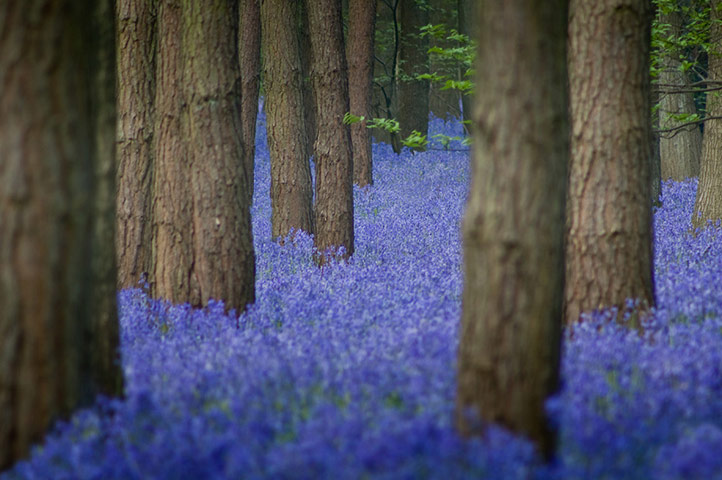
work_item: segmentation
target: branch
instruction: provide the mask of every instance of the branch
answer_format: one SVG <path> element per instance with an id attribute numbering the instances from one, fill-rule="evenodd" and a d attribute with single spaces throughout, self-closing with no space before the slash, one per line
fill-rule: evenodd
<path id="1" fill-rule="evenodd" d="M 722 120 L 722 116 L 708 116 L 706 118 L 694 121 L 687 122 L 673 127 L 662 129 L 653 129 L 653 132 L 658 134 L 663 133 L 667 133 L 674 132 L 673 134 L 668 136 L 664 136 L 664 138 L 671 138 L 675 136 L 679 132 L 687 127 L 701 124 L 709 120 Z"/>

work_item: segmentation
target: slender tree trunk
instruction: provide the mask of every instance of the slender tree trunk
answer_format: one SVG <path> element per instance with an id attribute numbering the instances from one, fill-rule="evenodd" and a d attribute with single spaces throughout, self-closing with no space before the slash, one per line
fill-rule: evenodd
<path id="1" fill-rule="evenodd" d="M 376 31 L 375 37 L 385 39 L 383 43 L 375 42 L 374 69 L 374 84 L 372 92 L 372 110 L 374 117 L 398 120 L 398 96 L 396 80 L 396 63 L 398 58 L 399 38 L 400 30 L 398 20 L 398 7 L 400 0 L 377 0 Z M 402 147 L 398 133 L 391 134 L 383 129 L 372 129 L 372 135 L 377 141 L 389 143 L 396 154 L 400 153 Z"/>
<path id="2" fill-rule="evenodd" d="M 471 39 L 477 37 L 472 31 L 472 26 L 469 20 L 474 15 L 474 10 L 472 0 L 457 0 L 458 22 L 458 29 L 459 33 L 465 34 Z M 472 120 L 472 109 L 473 99 L 471 95 L 461 95 L 462 109 L 462 114 L 463 120 Z"/>
<path id="3" fill-rule="evenodd" d="M 242 104 L 242 127 L 244 151 L 244 164 L 248 175 L 247 183 L 248 205 L 252 204 L 254 188 L 254 177 L 256 124 L 259 106 L 260 62 L 261 32 L 260 9 L 259 0 L 241 0 L 240 5 L 239 56 L 241 74 Z"/>
<path id="4" fill-rule="evenodd" d="M 428 11 L 417 4 L 417 0 L 400 0 L 400 15 L 401 39 L 399 47 L 399 56 L 397 77 L 399 97 L 399 105 L 398 118 L 401 129 L 401 137 L 405 138 L 414 130 L 423 135 L 428 135 L 429 95 L 429 81 L 416 79 L 415 75 L 428 73 L 428 48 L 429 42 L 427 36 L 420 37 L 420 28 L 430 23 Z"/>
<path id="5" fill-rule="evenodd" d="M 159 12 L 159 41 L 156 107 L 156 172 L 154 227 L 155 277 L 154 294 L 177 303 L 189 302 L 194 306 L 207 305 L 210 299 L 223 300 L 226 308 L 242 312 L 247 304 L 254 301 L 255 260 L 253 250 L 247 180 L 251 178 L 244 160 L 241 129 L 240 76 L 237 45 L 239 13 L 233 0 L 215 0 L 201 4 L 192 0 L 162 0 Z"/>
<path id="6" fill-rule="evenodd" d="M 544 402 L 558 387 L 563 291 L 563 260 L 565 184 L 569 142 L 566 66 L 567 1 L 495 0 L 484 2 L 477 14 L 479 48 L 476 73 L 476 81 L 486 87 L 477 94 L 474 120 L 473 175 L 463 226 L 465 279 L 462 303 L 462 326 L 459 353 L 457 424 L 463 434 L 476 433 L 489 423 L 496 422 L 531 438 L 545 455 L 551 456 L 554 449 L 554 436 L 546 421 Z"/>
<path id="7" fill-rule="evenodd" d="M 662 179 L 672 179 L 678 181 L 699 175 L 702 146 L 702 137 L 700 129 L 696 124 L 671 133 L 665 133 L 660 136 L 660 155 Z M 697 112 L 692 93 L 661 94 L 659 112 L 661 129 L 667 129 L 675 127 L 683 123 L 672 116 L 682 114 L 693 114 Z M 659 76 L 659 83 L 665 85 L 688 85 L 689 81 L 686 73 L 680 70 L 681 64 L 677 55 L 663 55 L 662 66 Z M 681 18 L 678 12 L 660 15 L 660 22 L 671 25 L 670 34 L 678 36 L 681 30 Z"/>
<path id="8" fill-rule="evenodd" d="M 459 117 L 461 113 L 459 105 L 460 101 L 459 91 L 454 89 L 441 90 L 441 84 L 431 83 L 429 89 L 429 110 L 437 117 L 443 119 L 450 117 Z M 458 22 L 456 9 L 458 0 L 432 0 L 429 12 L 429 23 L 433 25 L 444 24 L 448 29 L 457 28 Z M 449 61 L 439 61 L 438 56 L 429 55 L 429 71 L 431 72 L 457 75 L 458 69 L 457 65 L 449 65 Z M 453 48 L 453 44 L 445 39 L 439 39 L 432 36 L 429 40 L 429 47 Z"/>
<path id="9" fill-rule="evenodd" d="M 274 239 L 286 237 L 292 229 L 313 232 L 312 185 L 309 160 L 306 147 L 300 52 L 298 43 L 296 15 L 297 3 L 291 0 L 264 0 L 261 5 L 265 101 L 267 120 L 267 134 L 271 163 L 272 234 Z"/>
<path id="10" fill-rule="evenodd" d="M 376 0 L 355 0 L 350 3 L 348 35 L 348 49 L 350 113 L 370 119 L 371 115 L 371 104 L 374 52 L 374 37 L 376 10 Z M 371 134 L 364 121 L 351 124 L 351 134 L 353 155 L 354 177 L 354 183 L 362 187 L 373 183 L 372 170 Z"/>
<path id="11" fill-rule="evenodd" d="M 118 261 L 118 288 L 136 288 L 142 275 L 150 271 L 151 253 L 151 192 L 153 169 L 153 105 L 155 94 L 155 65 L 156 51 L 155 20 L 155 2 L 147 0 L 117 0 L 118 33 L 118 100 L 117 151 L 118 161 L 117 184 L 117 232 L 116 241 Z"/>
<path id="12" fill-rule="evenodd" d="M 640 299 L 643 309 L 654 303 L 650 187 L 649 53 L 651 8 L 649 0 L 571 0 L 569 66 L 572 121 L 572 148 L 567 223 L 565 315 L 567 324 L 576 322 L 582 312 L 614 306 L 623 308 L 627 298 Z"/>
<path id="13" fill-rule="evenodd" d="M 353 188 L 352 183 L 353 169 L 349 126 L 343 124 L 343 117 L 349 110 L 348 75 L 344 49 L 340 0 L 309 0 L 308 11 L 313 63 L 312 76 L 317 108 L 317 135 L 314 147 L 316 167 L 316 195 L 315 210 L 316 230 L 314 239 L 316 248 L 321 252 L 321 263 L 325 262 L 327 249 L 345 248 L 345 256 L 353 255 L 354 248 Z"/>
<path id="14" fill-rule="evenodd" d="M 298 6 L 297 11 L 298 17 L 297 21 L 299 26 L 298 31 L 299 50 L 301 61 L 301 68 L 302 82 L 301 86 L 303 97 L 304 125 L 306 134 L 305 151 L 306 158 L 310 158 L 313 154 L 313 146 L 316 136 L 317 127 L 316 112 L 316 105 L 311 77 L 312 61 L 312 57 L 306 0 L 297 1 Z"/>
<path id="15" fill-rule="evenodd" d="M 722 219 L 722 123 L 718 120 L 712 120 L 705 123 L 705 129 L 701 162 L 701 167 L 692 223 L 695 228 L 703 227 L 710 221 L 715 222 Z M 714 51 L 709 54 L 708 79 L 712 81 L 722 81 L 722 42 L 718 39 L 722 38 L 722 28 L 719 23 L 722 18 L 720 0 L 714 0 L 709 3 L 712 18 L 710 38 L 716 40 L 714 44 Z M 707 96 L 707 116 L 722 116 L 722 99 L 719 92 L 709 92 Z"/>
<path id="16" fill-rule="evenodd" d="M 67 416 L 74 408 L 91 403 L 98 393 L 117 394 L 123 386 L 117 351 L 117 313 L 115 309 L 115 256 L 113 239 L 113 178 L 115 130 L 113 4 L 108 1 L 7 1 L 0 3 L 0 200 L 0 398 L 0 471 L 27 454 L 56 418 Z"/>

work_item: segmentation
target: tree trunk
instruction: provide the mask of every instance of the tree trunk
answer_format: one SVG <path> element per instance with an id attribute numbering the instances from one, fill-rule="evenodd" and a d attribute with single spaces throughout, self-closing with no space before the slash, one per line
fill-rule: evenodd
<path id="1" fill-rule="evenodd" d="M 200 287 L 193 270 L 193 234 L 190 224 L 192 204 L 188 190 L 190 186 L 188 162 L 180 124 L 185 102 L 183 95 L 181 36 L 182 26 L 180 0 L 158 0 L 158 39 L 154 136 L 154 157 L 152 231 L 153 255 L 150 279 L 152 295 L 177 303 L 189 303 L 194 306 L 201 305 Z"/>
<path id="2" fill-rule="evenodd" d="M 372 107 L 373 116 L 379 118 L 398 119 L 398 106 L 396 78 L 396 63 L 398 56 L 399 33 L 398 14 L 398 7 L 400 0 L 377 0 L 376 16 L 374 68 L 374 82 L 372 92 Z M 372 135 L 378 142 L 385 142 L 391 145 L 395 153 L 401 153 L 401 145 L 398 133 L 393 134 L 381 129 L 372 129 Z"/>
<path id="3" fill-rule="evenodd" d="M 414 130 L 423 135 L 428 135 L 429 97 L 429 81 L 416 79 L 416 75 L 428 73 L 428 50 L 429 42 L 427 36 L 420 37 L 420 28 L 429 23 L 429 11 L 416 4 L 417 0 L 400 0 L 400 39 L 397 68 L 397 77 L 399 101 L 398 119 L 401 129 L 401 137 L 406 138 Z"/>
<path id="4" fill-rule="evenodd" d="M 472 0 L 457 0 L 458 22 L 458 29 L 459 33 L 467 35 L 471 39 L 476 38 L 476 34 L 472 31 L 473 25 L 470 25 L 469 19 L 473 17 L 475 10 L 472 3 Z M 465 121 L 472 119 L 472 111 L 473 99 L 471 95 L 461 95 L 462 109 L 462 116 Z"/>
<path id="5" fill-rule="evenodd" d="M 460 117 L 460 95 L 458 90 L 452 89 L 441 90 L 442 85 L 437 83 L 431 83 L 429 89 L 429 110 L 437 117 L 445 120 L 449 117 Z M 449 29 L 457 27 L 458 22 L 456 13 L 457 0 L 432 0 L 429 15 L 429 23 L 433 25 L 443 24 Z M 440 61 L 437 55 L 429 55 L 429 71 L 433 73 L 441 73 L 458 77 L 458 65 L 451 64 L 447 61 Z M 432 37 L 428 41 L 431 48 L 438 47 L 446 49 L 455 47 L 449 40 Z"/>
<path id="6" fill-rule="evenodd" d="M 98 393 L 117 394 L 123 386 L 117 351 L 117 313 L 115 309 L 115 256 L 113 239 L 113 197 L 115 124 L 113 7 L 111 1 L 4 1 L 0 7 L 0 152 L 4 152 L 0 168 L 0 351 L 0 471 L 27 454 L 54 421 L 80 406 L 90 404 Z"/>
<path id="7" fill-rule="evenodd" d="M 692 221 L 693 227 L 698 228 L 703 227 L 710 221 L 715 222 L 722 219 L 722 122 L 718 120 L 712 120 L 705 123 L 701 168 Z M 710 39 L 716 39 L 714 46 L 714 53 L 709 54 L 708 75 L 708 81 L 722 81 L 722 42 L 718 39 L 722 38 L 722 28 L 719 23 L 722 18 L 720 0 L 714 0 L 709 4 L 712 18 L 710 35 Z M 707 97 L 707 117 L 722 116 L 722 99 L 719 92 L 708 92 Z"/>
<path id="8" fill-rule="evenodd" d="M 312 187 L 309 159 L 305 145 L 306 137 L 304 115 L 300 53 L 297 34 L 296 2 L 289 0 L 264 0 L 261 5 L 265 101 L 267 120 L 267 134 L 271 166 L 272 238 L 286 237 L 292 229 L 313 232 Z"/>
<path id="9" fill-rule="evenodd" d="M 302 82 L 301 86 L 303 97 L 304 124 L 306 136 L 305 149 L 305 154 L 306 158 L 310 158 L 313 154 L 313 146 L 316 136 L 317 127 L 316 112 L 316 107 L 311 76 L 312 60 L 306 0 L 298 1 L 297 13 L 299 49 L 301 61 L 301 68 Z"/>
<path id="10" fill-rule="evenodd" d="M 373 75 L 374 47 L 374 37 L 376 10 L 376 0 L 354 0 L 350 5 L 348 33 L 348 49 L 350 113 L 370 120 L 372 116 L 371 109 L 371 99 Z M 362 187 L 373 183 L 372 172 L 371 136 L 364 120 L 351 125 L 351 133 L 353 157 L 354 183 Z"/>
<path id="11" fill-rule="evenodd" d="M 159 36 L 157 95 L 155 219 L 155 277 L 154 294 L 177 303 L 189 302 L 193 306 L 207 305 L 210 299 L 223 300 L 226 308 L 242 312 L 247 304 L 254 301 L 255 260 L 253 251 L 247 179 L 251 178 L 244 162 L 241 127 L 240 78 L 237 45 L 239 13 L 233 0 L 216 0 L 202 5 L 192 0 L 162 0 L 159 12 Z"/>
<path id="12" fill-rule="evenodd" d="M 343 117 L 349 110 L 348 77 L 343 39 L 341 5 L 340 0 L 309 0 L 308 9 L 313 65 L 312 78 L 315 93 L 318 131 L 314 147 L 316 167 L 316 193 L 315 210 L 316 230 L 314 239 L 316 247 L 321 254 L 320 261 L 324 263 L 329 249 L 345 248 L 344 257 L 352 255 L 354 250 L 353 186 L 352 181 L 353 169 L 349 126 L 343 124 Z"/>
<path id="13" fill-rule="evenodd" d="M 465 279 L 462 303 L 462 326 L 459 352 L 457 424 L 463 434 L 476 433 L 490 422 L 496 422 L 531 438 L 545 455 L 551 456 L 554 449 L 554 436 L 546 421 L 544 402 L 558 387 L 563 291 L 563 259 L 565 184 L 569 134 L 565 60 L 567 1 L 539 2 L 531 0 L 498 0 L 485 2 L 477 13 L 479 47 L 476 74 L 477 82 L 486 86 L 477 93 L 474 120 L 473 168 L 472 183 L 463 225 Z"/>
<path id="14" fill-rule="evenodd" d="M 259 105 L 260 64 L 261 28 L 259 0 L 241 0 L 240 5 L 239 58 L 241 75 L 242 125 L 244 152 L 244 164 L 248 175 L 247 182 L 248 205 L 252 205 L 254 186 L 254 177 L 256 124 Z"/>
<path id="15" fill-rule="evenodd" d="M 671 179 L 678 181 L 699 175 L 702 144 L 702 136 L 698 125 L 692 125 L 673 132 L 664 133 L 660 134 L 660 155 L 662 180 Z M 672 115 L 687 114 L 695 114 L 697 111 L 692 93 L 663 94 L 659 100 L 660 129 L 667 129 L 676 127 L 685 122 L 673 119 Z M 673 85 L 686 86 L 690 83 L 687 74 L 680 70 L 681 64 L 676 54 L 662 55 L 662 66 L 659 76 L 659 83 L 663 85 Z M 659 22 L 671 25 L 670 34 L 678 36 L 681 30 L 681 19 L 678 11 L 667 14 L 661 14 Z"/>
<path id="16" fill-rule="evenodd" d="M 570 0 L 570 50 L 569 54 L 572 125 L 572 151 L 567 218 L 565 316 L 567 324 L 576 322 L 582 312 L 615 306 L 623 308 L 628 297 L 640 300 L 642 310 L 654 303 L 650 187 L 650 104 L 649 81 L 650 3 L 646 0 Z"/>
<path id="17" fill-rule="evenodd" d="M 147 0 L 118 0 L 117 7 L 118 29 L 118 103 L 117 148 L 118 163 L 117 182 L 117 233 L 116 240 L 118 263 L 118 288 L 136 288 L 142 276 L 151 270 L 151 232 L 150 225 L 153 166 L 153 105 L 155 93 L 155 66 L 156 52 L 155 21 L 155 3 Z"/>

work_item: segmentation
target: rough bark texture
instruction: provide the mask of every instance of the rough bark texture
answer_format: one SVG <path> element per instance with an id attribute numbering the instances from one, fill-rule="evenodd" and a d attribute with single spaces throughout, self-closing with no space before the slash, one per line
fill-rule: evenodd
<path id="1" fill-rule="evenodd" d="M 459 91 L 452 89 L 441 90 L 443 84 L 431 83 L 429 90 L 429 109 L 437 118 L 459 117 L 461 113 L 460 106 L 460 96 Z M 444 24 L 448 29 L 457 28 L 458 22 L 456 9 L 458 0 L 434 0 L 430 2 L 429 23 L 433 25 Z M 429 55 L 429 68 L 430 72 L 449 74 L 458 77 L 459 69 L 455 62 L 441 61 L 437 55 Z M 456 45 L 445 39 L 439 39 L 432 36 L 429 40 L 429 47 L 452 48 Z"/>
<path id="2" fill-rule="evenodd" d="M 692 125 L 676 131 L 660 134 L 660 149 L 661 175 L 664 180 L 671 179 L 678 181 L 699 175 L 702 146 L 702 136 L 698 125 Z M 660 123 L 660 129 L 667 129 L 676 127 L 684 122 L 674 119 L 670 115 L 689 114 L 697 113 L 692 93 L 688 93 L 665 94 L 661 95 L 659 107 Z M 690 83 L 687 74 L 680 70 L 681 63 L 676 53 L 662 56 L 662 63 L 658 82 L 663 85 L 678 85 L 682 89 Z M 678 36 L 681 30 L 681 21 L 680 14 L 676 12 L 660 15 L 660 22 L 671 26 L 669 33 Z"/>
<path id="3" fill-rule="evenodd" d="M 304 123 L 306 135 L 306 158 L 310 158 L 313 154 L 313 146 L 316 136 L 317 127 L 315 98 L 311 79 L 312 59 L 306 0 L 297 1 L 298 26 L 298 34 L 301 62 L 302 87 L 303 101 Z"/>
<path id="4" fill-rule="evenodd" d="M 566 77 L 566 1 L 540 2 L 532 0 L 496 0 L 483 2 L 477 14 L 479 29 L 478 66 L 475 80 L 487 88 L 478 91 L 474 113 L 473 176 L 463 226 L 465 278 L 462 302 L 462 326 L 459 353 L 457 424 L 463 434 L 476 433 L 490 422 L 499 423 L 531 438 L 547 456 L 554 451 L 554 437 L 546 421 L 544 401 L 558 386 L 563 292 L 563 259 L 565 184 L 569 135 Z"/>
<path id="5" fill-rule="evenodd" d="M 695 228 L 704 226 L 710 221 L 715 222 L 722 219 L 722 120 L 712 120 L 705 123 L 701 167 L 692 223 Z M 718 40 L 722 37 L 722 28 L 718 23 L 722 16 L 722 12 L 719 11 L 722 6 L 720 1 L 714 0 L 710 5 L 712 20 L 710 38 L 717 39 L 714 51 L 709 54 L 708 67 L 708 79 L 714 81 L 722 81 L 722 42 Z M 722 98 L 719 92 L 709 92 L 707 96 L 707 116 L 722 116 Z"/>
<path id="6" fill-rule="evenodd" d="M 292 229 L 313 232 L 312 187 L 309 158 L 307 154 L 302 85 L 301 64 L 296 17 L 297 3 L 292 0 L 264 0 L 261 6 L 265 101 L 267 124 L 267 135 L 271 166 L 272 237 L 277 238 L 287 236 Z"/>
<path id="7" fill-rule="evenodd" d="M 371 104 L 374 52 L 374 35 L 376 11 L 376 0 L 355 0 L 350 2 L 347 53 L 349 72 L 350 113 L 368 119 L 372 118 Z M 373 183 L 372 170 L 371 134 L 364 121 L 351 124 L 351 133 L 353 157 L 353 177 L 354 183 L 362 187 Z"/>
<path id="8" fill-rule="evenodd" d="M 646 0 L 570 0 L 570 38 L 569 67 L 572 121 L 572 151 L 567 218 L 565 316 L 567 324 L 576 322 L 582 312 L 614 306 L 623 307 L 627 298 L 640 299 L 643 305 L 652 306 L 654 299 L 653 288 L 650 183 L 649 55 L 651 4 Z"/>
<path id="9" fill-rule="evenodd" d="M 89 404 L 99 392 L 115 394 L 122 382 L 117 356 L 117 314 L 115 310 L 115 273 L 112 219 L 113 166 L 115 155 L 114 108 L 113 29 L 113 6 L 110 2 L 22 0 L 0 2 L 0 226 L 0 423 L 0 471 L 28 453 L 31 444 L 39 440 L 51 423 L 79 406 Z M 99 297 L 112 291 L 110 299 Z"/>
<path id="10" fill-rule="evenodd" d="M 240 5 L 239 54 L 241 77 L 242 114 L 241 115 L 244 152 L 244 162 L 247 175 L 247 185 L 248 205 L 252 204 L 254 188 L 254 177 L 256 124 L 259 105 L 260 63 L 261 31 L 260 8 L 259 0 L 241 0 Z"/>
<path id="11" fill-rule="evenodd" d="M 314 147 L 316 170 L 316 188 L 315 211 L 316 230 L 314 239 L 315 245 L 322 254 L 322 263 L 328 249 L 345 248 L 345 256 L 353 255 L 354 248 L 354 233 L 351 141 L 349 127 L 343 124 L 343 117 L 349 110 L 348 79 L 342 28 L 341 5 L 340 0 L 308 0 L 308 11 L 313 63 L 312 76 L 317 108 L 317 135 Z"/>
<path id="12" fill-rule="evenodd" d="M 116 242 L 118 262 L 118 288 L 136 288 L 142 275 L 150 271 L 151 251 L 151 232 L 150 225 L 153 160 L 153 105 L 155 93 L 155 0 L 117 0 L 118 35 L 117 58 L 118 63 L 117 182 L 117 231 Z"/>
<path id="13" fill-rule="evenodd" d="M 152 269 L 150 280 L 152 295 L 177 303 L 201 304 L 201 295 L 198 281 L 193 271 L 193 233 L 190 227 L 192 204 L 188 190 L 190 186 L 185 149 L 180 123 L 184 104 L 183 93 L 181 37 L 182 25 L 180 0 L 158 0 L 158 40 L 154 135 L 154 162 L 152 213 Z"/>
<path id="14" fill-rule="evenodd" d="M 398 100 L 399 104 L 398 119 L 400 126 L 401 137 L 406 138 L 414 129 L 422 135 L 428 135 L 429 97 L 429 80 L 414 79 L 414 75 L 428 73 L 428 36 L 420 37 L 420 28 L 429 23 L 429 17 L 428 10 L 417 5 L 417 0 L 400 0 L 400 29 L 399 60 L 397 64 Z"/>
<path id="15" fill-rule="evenodd" d="M 195 306 L 207 305 L 210 299 L 223 300 L 227 309 L 233 308 L 240 313 L 254 298 L 255 264 L 251 234 L 249 197 L 246 183 L 249 178 L 243 158 L 240 110 L 240 76 L 237 47 L 239 13 L 233 0 L 216 0 L 200 4 L 191 0 L 163 0 L 159 12 L 159 40 L 156 109 L 156 157 L 154 227 L 155 272 L 153 294 L 178 303 L 188 302 Z"/>

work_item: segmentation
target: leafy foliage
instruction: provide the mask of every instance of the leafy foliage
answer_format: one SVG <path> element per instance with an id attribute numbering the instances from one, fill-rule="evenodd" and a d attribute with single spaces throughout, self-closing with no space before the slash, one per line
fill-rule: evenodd
<path id="1" fill-rule="evenodd" d="M 373 145 L 375 185 L 355 192 L 356 252 L 351 261 L 318 269 L 313 262 L 313 240 L 302 232 L 283 246 L 270 241 L 269 152 L 259 135 L 255 200 L 252 210 L 258 270 L 256 303 L 241 317 L 225 316 L 219 303 L 200 311 L 149 299 L 140 289 L 120 292 L 123 365 L 128 387 L 124 400 L 104 400 L 64 422 L 35 449 L 31 458 L 0 476 L 1 480 L 62 478 L 91 479 L 278 478 L 282 479 L 407 478 L 458 479 L 641 479 L 722 479 L 722 317 L 722 301 L 718 289 L 722 267 L 722 229 L 710 227 L 693 236 L 689 231 L 696 182 L 663 184 L 663 206 L 655 212 L 655 255 L 658 307 L 643 336 L 608 320 L 614 313 L 598 312 L 564 338 L 563 388 L 547 405 L 560 434 L 559 456 L 554 466 L 542 467 L 528 442 L 494 426 L 485 439 L 461 439 L 452 428 L 452 412 L 456 387 L 455 368 L 462 279 L 459 228 L 469 177 L 468 154 L 432 151 L 396 156 L 386 144 Z M 462 127 L 434 120 L 430 131 L 456 136 Z"/>

